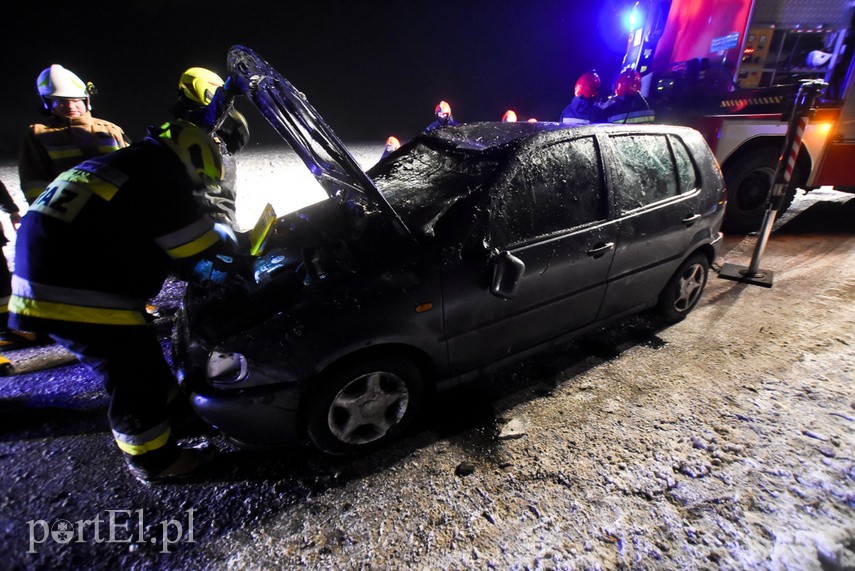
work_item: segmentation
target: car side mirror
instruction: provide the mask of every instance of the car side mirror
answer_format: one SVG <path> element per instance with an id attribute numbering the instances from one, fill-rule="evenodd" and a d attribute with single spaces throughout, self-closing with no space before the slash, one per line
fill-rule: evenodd
<path id="1" fill-rule="evenodd" d="M 519 287 L 520 282 L 525 270 L 525 266 L 524 262 L 507 251 L 504 251 L 492 260 L 493 269 L 493 278 L 490 293 L 498 297 L 509 299 L 515 295 Z"/>

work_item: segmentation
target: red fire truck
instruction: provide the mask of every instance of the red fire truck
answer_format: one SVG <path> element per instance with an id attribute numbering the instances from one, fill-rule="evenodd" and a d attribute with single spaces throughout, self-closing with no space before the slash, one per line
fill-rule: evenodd
<path id="1" fill-rule="evenodd" d="M 724 230 L 745 233 L 759 229 L 787 130 L 787 120 L 801 79 L 822 79 L 829 83 L 807 128 L 783 209 L 789 206 L 798 188 L 809 190 L 828 185 L 844 190 L 855 190 L 855 93 L 852 89 L 855 34 L 853 27 L 853 2 L 847 0 L 641 0 L 635 5 L 624 67 L 636 68 L 642 75 L 642 92 L 656 111 L 658 121 L 692 126 L 704 133 L 724 172 L 728 193 Z"/>

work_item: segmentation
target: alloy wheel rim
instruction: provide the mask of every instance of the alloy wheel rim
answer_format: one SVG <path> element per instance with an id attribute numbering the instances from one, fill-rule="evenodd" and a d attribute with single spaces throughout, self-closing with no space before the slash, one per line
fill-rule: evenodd
<path id="1" fill-rule="evenodd" d="M 705 279 L 703 265 L 699 263 L 695 263 L 688 267 L 678 282 L 678 293 L 674 305 L 675 309 L 680 312 L 685 312 L 689 310 L 697 300 L 703 287 Z"/>
<path id="2" fill-rule="evenodd" d="M 338 440 L 348 444 L 364 444 L 380 439 L 401 422 L 407 410 L 409 402 L 409 392 L 403 380 L 393 373 L 382 371 L 374 371 L 355 378 L 341 389 L 331 402 L 328 413 L 328 425 L 331 432 Z"/>

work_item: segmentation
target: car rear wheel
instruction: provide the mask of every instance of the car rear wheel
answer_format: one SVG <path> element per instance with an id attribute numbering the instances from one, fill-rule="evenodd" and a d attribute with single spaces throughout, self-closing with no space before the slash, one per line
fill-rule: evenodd
<path id="1" fill-rule="evenodd" d="M 317 448 L 331 455 L 353 455 L 367 452 L 383 446 L 405 428 L 415 416 L 421 405 L 423 390 L 423 377 L 419 369 L 406 359 L 390 357 L 369 360 L 343 369 L 328 376 L 321 388 L 313 395 L 307 408 L 306 427 L 309 438 Z"/>
<path id="2" fill-rule="evenodd" d="M 698 253 L 686 260 L 672 277 L 661 293 L 658 305 L 658 311 L 668 322 L 677 322 L 683 319 L 697 304 L 705 287 L 708 278 L 709 262 L 704 254 Z"/>

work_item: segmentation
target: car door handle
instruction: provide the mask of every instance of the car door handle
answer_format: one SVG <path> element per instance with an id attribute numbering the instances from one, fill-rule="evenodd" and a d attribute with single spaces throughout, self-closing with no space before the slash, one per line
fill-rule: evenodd
<path id="1" fill-rule="evenodd" d="M 613 249 L 615 245 L 614 242 L 604 243 L 600 242 L 600 243 L 595 244 L 593 248 L 587 251 L 586 254 L 591 257 L 596 258 L 602 257 L 608 251 Z"/>
<path id="2" fill-rule="evenodd" d="M 692 214 L 694 215 L 689 215 L 685 217 L 682 221 L 686 226 L 690 226 L 695 223 L 695 222 L 701 218 L 701 214 Z"/>

